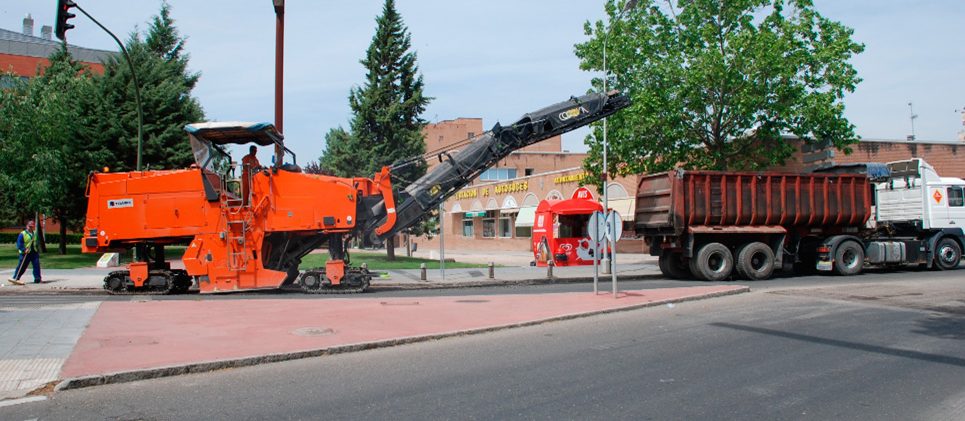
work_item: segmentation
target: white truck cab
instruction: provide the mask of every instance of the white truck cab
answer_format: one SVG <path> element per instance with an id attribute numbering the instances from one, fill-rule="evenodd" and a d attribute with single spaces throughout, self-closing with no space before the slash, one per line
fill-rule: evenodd
<path id="1" fill-rule="evenodd" d="M 959 178 L 941 177 L 932 166 L 920 158 L 902 161 L 891 162 L 886 165 L 890 171 L 889 180 L 876 183 L 876 205 L 875 218 L 877 222 L 910 222 L 918 224 L 923 229 L 965 228 L 965 181 Z"/>

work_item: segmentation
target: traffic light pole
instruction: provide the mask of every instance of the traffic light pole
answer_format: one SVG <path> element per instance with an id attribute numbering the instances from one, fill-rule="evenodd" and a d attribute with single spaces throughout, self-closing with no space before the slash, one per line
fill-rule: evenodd
<path id="1" fill-rule="evenodd" d="M 134 85 L 135 102 L 136 102 L 138 120 L 137 133 L 137 153 L 136 170 L 140 172 L 142 163 L 143 135 L 143 117 L 142 104 L 140 94 L 140 86 L 135 69 L 127 50 L 121 41 L 109 30 L 89 14 L 75 2 L 71 2 L 77 9 L 113 38 L 119 47 L 130 69 Z"/>

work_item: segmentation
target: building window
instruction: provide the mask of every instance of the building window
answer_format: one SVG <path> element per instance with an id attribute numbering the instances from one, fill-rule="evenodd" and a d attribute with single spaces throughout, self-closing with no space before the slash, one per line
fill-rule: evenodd
<path id="1" fill-rule="evenodd" d="M 499 238 L 512 238 L 512 220 L 508 217 L 499 218 Z"/>
<path id="2" fill-rule="evenodd" d="M 483 231 L 482 238 L 495 238 L 496 230 L 496 219 L 483 219 Z"/>
<path id="3" fill-rule="evenodd" d="M 516 174 L 517 172 L 515 168 L 490 168 L 481 173 L 479 177 L 479 181 L 494 181 L 507 180 L 516 178 Z"/>
<path id="4" fill-rule="evenodd" d="M 473 238 L 474 236 L 474 224 L 473 220 L 463 220 L 463 235 L 464 237 Z"/>
<path id="5" fill-rule="evenodd" d="M 468 132 L 468 139 L 473 139 L 475 137 L 475 133 L 473 132 Z"/>
<path id="6" fill-rule="evenodd" d="M 528 168 L 524 169 L 524 175 L 526 176 L 530 176 L 534 174 L 534 169 L 532 168 Z"/>
<path id="7" fill-rule="evenodd" d="M 950 207 L 961 207 L 965 206 L 965 192 L 962 187 L 948 187 L 947 191 L 948 195 L 948 202 Z"/>
<path id="8" fill-rule="evenodd" d="M 516 227 L 515 230 L 515 236 L 518 238 L 527 238 L 531 237 L 532 233 L 532 227 Z"/>

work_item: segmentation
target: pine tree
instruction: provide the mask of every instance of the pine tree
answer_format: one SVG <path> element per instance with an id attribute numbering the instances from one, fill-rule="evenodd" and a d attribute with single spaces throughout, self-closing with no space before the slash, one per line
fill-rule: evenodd
<path id="1" fill-rule="evenodd" d="M 392 0 L 386 0 L 381 15 L 376 20 L 376 32 L 364 58 L 360 62 L 367 70 L 365 84 L 350 91 L 349 102 L 353 114 L 349 133 L 340 128 L 334 129 L 326 136 L 327 148 L 320 161 L 338 176 L 372 176 L 383 167 L 424 155 L 425 147 L 422 131 L 426 123 L 420 116 L 432 98 L 423 96 L 423 80 L 416 63 L 416 53 L 411 51 L 411 38 Z M 395 184 L 400 189 L 426 173 L 426 163 L 420 160 L 393 171 Z M 394 259 L 394 242 L 391 238 L 385 243 L 389 258 Z"/>
<path id="2" fill-rule="evenodd" d="M 200 77 L 200 73 L 188 71 L 189 56 L 183 52 L 185 39 L 180 36 L 170 15 L 170 4 L 164 2 L 158 15 L 154 16 L 144 39 L 136 31 L 125 43 L 140 83 L 144 120 L 142 160 L 144 166 L 152 168 L 183 168 L 193 161 L 183 128 L 186 124 L 203 121 L 204 114 L 199 102 L 191 94 Z M 103 117 L 96 128 L 103 134 L 100 141 L 112 144 L 116 155 L 109 166 L 122 170 L 134 170 L 137 153 L 137 112 L 130 69 L 123 57 L 117 56 L 105 61 L 105 72 L 98 80 L 103 100 L 98 113 Z"/>

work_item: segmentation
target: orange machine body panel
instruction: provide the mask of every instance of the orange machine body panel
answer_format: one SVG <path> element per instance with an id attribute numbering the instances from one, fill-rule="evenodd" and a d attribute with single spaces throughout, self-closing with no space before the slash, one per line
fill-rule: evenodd
<path id="1" fill-rule="evenodd" d="M 216 199 L 207 192 L 201 174 L 217 181 L 217 176 L 198 169 L 91 174 L 88 187 L 89 198 L 83 252 L 102 252 L 129 248 L 140 241 L 160 244 L 189 243 L 182 259 L 188 274 L 198 278 L 201 292 L 278 288 L 288 276 L 287 272 L 266 268 L 265 256 L 285 254 L 286 240 L 274 245 L 265 239 L 272 234 L 307 236 L 350 232 L 355 226 L 358 195 L 382 194 L 381 186 L 369 179 L 350 179 L 278 170 L 262 170 L 252 175 L 252 200 L 248 206 L 225 206 L 232 193 L 219 189 Z M 146 269 L 131 265 L 132 281 L 135 274 L 146 276 Z"/>

